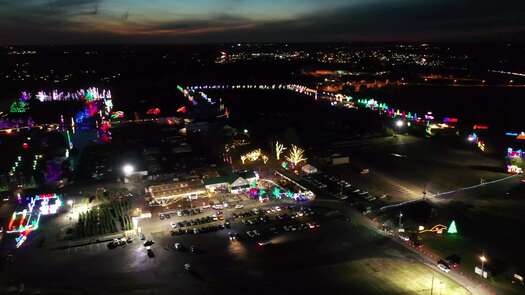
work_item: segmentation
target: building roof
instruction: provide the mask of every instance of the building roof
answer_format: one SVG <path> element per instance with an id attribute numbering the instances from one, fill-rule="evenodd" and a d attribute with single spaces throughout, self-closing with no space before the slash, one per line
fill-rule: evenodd
<path id="1" fill-rule="evenodd" d="M 231 184 L 239 177 L 236 175 L 232 175 L 230 176 L 226 176 L 209 178 L 204 180 L 204 184 L 205 186 L 209 185 L 226 184 Z"/>
<path id="2" fill-rule="evenodd" d="M 239 176 L 245 179 L 247 179 L 256 178 L 257 176 L 255 172 L 250 170 L 246 171 L 245 171 L 237 173 Z"/>
<path id="3" fill-rule="evenodd" d="M 194 192 L 200 192 L 204 190 L 204 188 L 201 180 L 190 180 L 188 181 L 181 181 L 170 183 L 158 185 L 150 186 L 149 189 L 151 195 L 154 199 L 171 198 L 187 194 Z"/>

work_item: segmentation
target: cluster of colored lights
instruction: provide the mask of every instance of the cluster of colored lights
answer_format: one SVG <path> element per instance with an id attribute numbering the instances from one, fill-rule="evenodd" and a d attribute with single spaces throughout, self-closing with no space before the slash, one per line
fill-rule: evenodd
<path id="1" fill-rule="evenodd" d="M 7 233 L 19 233 L 18 237 L 15 239 L 16 243 L 16 248 L 18 248 L 26 241 L 29 234 L 33 231 L 38 229 L 41 216 L 56 214 L 58 210 L 62 205 L 59 195 L 55 194 L 40 194 L 42 195 L 37 195 L 31 198 L 26 208 L 21 211 L 13 213 L 7 228 Z"/>
<path id="2" fill-rule="evenodd" d="M 124 112 L 120 111 L 116 111 L 111 113 L 111 119 L 119 119 L 124 118 Z"/>
<path id="3" fill-rule="evenodd" d="M 33 170 L 37 170 L 36 169 L 38 165 L 38 160 L 43 158 L 43 156 L 39 154 L 36 154 L 34 157 L 34 159 L 32 165 Z"/>
<path id="4" fill-rule="evenodd" d="M 148 109 L 146 113 L 148 115 L 160 115 L 161 111 L 160 108 L 150 108 L 152 109 Z"/>
<path id="5" fill-rule="evenodd" d="M 28 103 L 24 101 L 20 100 L 16 100 L 18 101 L 13 102 L 10 107 L 10 112 L 13 113 L 24 113 L 27 111 L 28 107 Z"/>
<path id="6" fill-rule="evenodd" d="M 17 156 L 17 160 L 16 160 L 11 168 L 10 173 L 9 171 L 9 175 L 14 175 L 14 174 L 19 167 L 21 167 L 22 161 L 22 156 Z"/>
<path id="7" fill-rule="evenodd" d="M 507 172 L 511 174 L 521 174 L 523 173 L 523 169 L 520 167 L 516 165 L 507 164 Z"/>
<path id="8" fill-rule="evenodd" d="M 75 92 L 66 92 L 55 90 L 48 93 L 43 91 L 39 91 L 35 96 L 36 99 L 42 102 L 55 101 L 83 101 L 104 100 L 110 100 L 112 96 L 110 90 L 100 90 L 94 87 L 86 89 L 82 89 Z M 30 98 L 30 94 L 26 92 L 21 93 L 28 99 Z"/>
<path id="9" fill-rule="evenodd" d="M 474 132 L 467 136 L 467 140 L 472 143 L 476 144 L 479 149 L 484 152 L 486 151 L 486 146 L 484 141 Z"/>
<path id="10" fill-rule="evenodd" d="M 521 149 L 515 150 L 509 147 L 507 150 L 507 157 L 510 158 L 523 158 L 525 155 L 525 151 L 524 153 Z"/>
<path id="11" fill-rule="evenodd" d="M 515 137 L 515 139 L 520 140 L 525 140 L 525 132 L 521 131 L 523 132 L 506 132 L 505 134 L 506 136 Z"/>
<path id="12" fill-rule="evenodd" d="M 177 89 L 182 92 L 185 98 L 187 98 L 190 103 L 194 106 L 198 104 L 198 100 L 212 105 L 216 104 L 216 101 L 203 92 L 197 92 L 196 89 L 198 88 L 190 87 L 186 89 L 181 86 L 177 86 Z M 187 111 L 179 111 L 182 107 L 177 111 L 180 112 L 184 113 Z"/>
<path id="13" fill-rule="evenodd" d="M 265 165 L 269 159 L 268 156 L 264 155 L 261 150 L 262 149 L 256 149 L 245 154 L 241 155 L 241 158 L 242 164 L 245 164 L 246 159 L 247 160 L 251 162 L 257 161 L 260 157 L 263 161 Z"/>

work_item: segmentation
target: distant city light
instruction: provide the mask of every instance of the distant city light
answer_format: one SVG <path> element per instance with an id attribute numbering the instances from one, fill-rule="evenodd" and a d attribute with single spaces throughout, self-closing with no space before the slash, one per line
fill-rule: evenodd
<path id="1" fill-rule="evenodd" d="M 397 120 L 395 124 L 396 124 L 396 127 L 401 128 L 399 127 L 403 127 L 404 123 L 402 120 Z"/>

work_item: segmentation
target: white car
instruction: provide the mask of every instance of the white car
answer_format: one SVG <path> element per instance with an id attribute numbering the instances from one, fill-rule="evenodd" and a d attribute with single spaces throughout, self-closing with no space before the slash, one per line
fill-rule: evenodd
<path id="1" fill-rule="evenodd" d="M 236 209 L 240 209 L 244 208 L 244 205 L 241 204 L 237 204 L 237 206 L 236 204 L 234 208 Z"/>
<path id="2" fill-rule="evenodd" d="M 278 206 L 276 206 L 274 207 L 275 211 L 280 212 L 281 210 L 282 209 Z"/>
<path id="3" fill-rule="evenodd" d="M 446 273 L 450 272 L 450 268 L 447 265 L 440 263 L 437 265 L 439 269 Z"/>

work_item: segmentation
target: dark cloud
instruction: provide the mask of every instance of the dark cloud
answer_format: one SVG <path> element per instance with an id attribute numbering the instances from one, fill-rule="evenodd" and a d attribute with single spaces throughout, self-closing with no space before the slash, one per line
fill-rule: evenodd
<path id="1" fill-rule="evenodd" d="M 205 17 L 193 18 L 182 16 L 173 16 L 173 20 L 136 21 L 135 15 L 140 15 L 141 11 L 123 11 L 114 16 L 98 8 L 109 4 L 109 0 L 102 3 L 96 0 L 54 0 L 44 7 L 39 7 L 28 12 L 31 19 L 11 16 L 0 21 L 0 36 L 5 42 L 18 43 L 45 43 L 52 39 L 55 43 L 100 42 L 195 42 L 260 41 L 390 41 L 398 40 L 421 41 L 447 40 L 460 41 L 473 41 L 497 38 L 501 39 L 522 34 L 525 30 L 525 0 L 504 0 L 493 2 L 478 0 L 370 0 L 352 1 L 350 6 L 333 8 L 329 4 L 331 0 L 326 0 L 326 8 L 291 18 L 285 21 L 265 20 L 254 20 L 247 15 L 225 14 L 209 14 Z M 89 23 L 80 22 L 72 16 L 78 15 L 96 15 L 97 20 Z M 5 26 L 6 23 L 15 24 L 22 35 Z M 98 25 L 101 20 L 113 22 L 113 26 Z M 47 16 L 44 9 L 52 9 L 55 13 Z M 248 2 L 245 0 L 230 0 L 234 2 Z M 130 20 L 130 13 L 134 15 L 134 19 Z M 0 6 L 7 1 L 0 1 Z"/>

